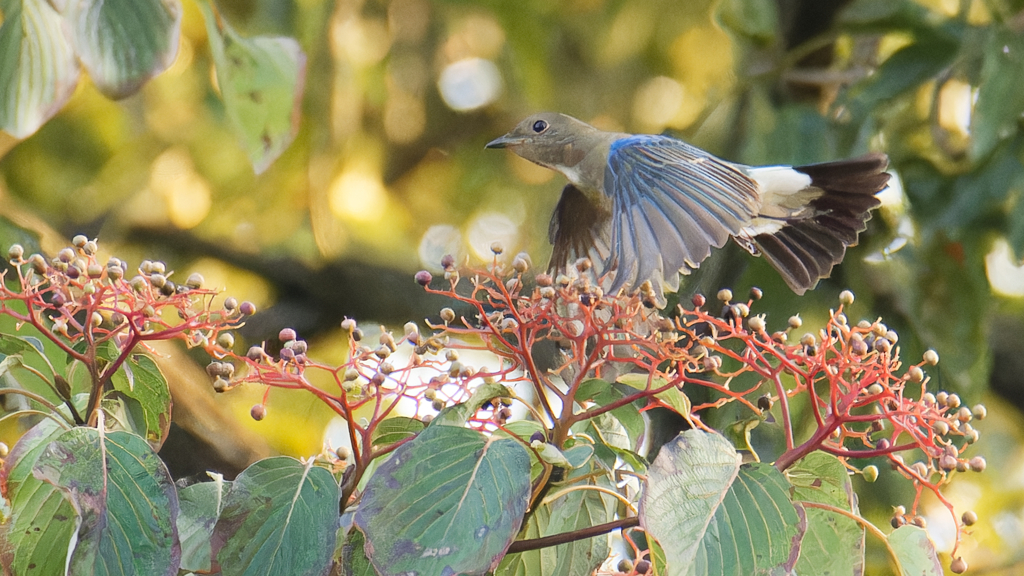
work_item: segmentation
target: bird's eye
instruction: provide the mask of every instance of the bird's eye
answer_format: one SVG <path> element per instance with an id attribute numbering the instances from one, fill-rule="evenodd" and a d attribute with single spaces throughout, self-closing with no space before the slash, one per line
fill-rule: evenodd
<path id="1" fill-rule="evenodd" d="M 533 124 L 532 128 L 535 133 L 541 133 L 545 131 L 549 126 L 547 122 L 542 120 L 538 120 Z"/>

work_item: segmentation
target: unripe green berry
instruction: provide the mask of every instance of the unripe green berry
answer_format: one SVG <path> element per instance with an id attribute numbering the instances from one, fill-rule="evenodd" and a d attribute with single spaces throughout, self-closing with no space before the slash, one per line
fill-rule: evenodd
<path id="1" fill-rule="evenodd" d="M 722 288 L 717 294 L 717 298 L 724 303 L 730 302 L 733 298 L 733 294 L 731 290 L 727 288 Z"/>
<path id="2" fill-rule="evenodd" d="M 870 395 L 878 395 L 882 393 L 884 389 L 883 389 L 882 385 L 876 382 L 867 387 L 867 393 Z"/>
<path id="3" fill-rule="evenodd" d="M 92 312 L 90 323 L 93 328 L 98 327 L 102 324 L 103 320 L 103 316 L 98 312 Z"/>
<path id="4" fill-rule="evenodd" d="M 793 329 L 799 329 L 802 325 L 802 319 L 798 315 L 794 315 L 789 318 L 788 323 L 789 327 Z"/>
<path id="5" fill-rule="evenodd" d="M 166 285 L 167 280 L 164 274 L 154 273 L 150 275 L 150 282 L 152 286 L 159 289 Z"/>
<path id="6" fill-rule="evenodd" d="M 939 357 L 937 353 L 933 350 L 929 350 L 924 353 L 923 358 L 926 363 L 930 365 L 935 365 L 939 362 Z"/>
<path id="7" fill-rule="evenodd" d="M 874 483 L 877 479 L 879 475 L 879 471 L 876 465 L 869 465 L 862 470 L 862 474 L 865 481 L 869 483 Z"/>
<path id="8" fill-rule="evenodd" d="M 947 405 L 951 408 L 956 408 L 960 406 L 961 402 L 960 397 L 956 394 L 950 394 L 947 399 Z"/>
<path id="9" fill-rule="evenodd" d="M 968 510 L 963 513 L 962 517 L 962 521 L 965 526 L 972 526 L 977 523 L 978 519 L 978 515 L 974 511 Z"/>
<path id="10" fill-rule="evenodd" d="M 204 277 L 198 273 L 192 273 L 187 277 L 185 284 L 188 288 L 193 289 L 197 289 L 201 288 L 205 281 Z"/>
<path id="11" fill-rule="evenodd" d="M 85 254 L 90 256 L 95 255 L 98 250 L 97 242 L 93 240 L 92 241 L 88 241 L 82 246 L 82 250 Z"/>
<path id="12" fill-rule="evenodd" d="M 234 336 L 229 332 L 222 332 L 217 336 L 216 343 L 225 349 L 229 349 L 233 348 L 235 341 Z"/>

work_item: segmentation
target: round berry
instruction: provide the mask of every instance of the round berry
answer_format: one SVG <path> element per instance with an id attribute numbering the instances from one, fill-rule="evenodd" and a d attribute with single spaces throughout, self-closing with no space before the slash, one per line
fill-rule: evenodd
<path id="1" fill-rule="evenodd" d="M 266 416 L 267 410 L 264 404 L 255 404 L 250 411 L 251 416 L 254 420 L 259 421 L 263 420 Z"/>

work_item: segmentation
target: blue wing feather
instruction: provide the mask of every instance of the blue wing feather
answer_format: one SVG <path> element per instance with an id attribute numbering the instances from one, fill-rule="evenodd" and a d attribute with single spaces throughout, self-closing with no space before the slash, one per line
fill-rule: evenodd
<path id="1" fill-rule="evenodd" d="M 611 144 L 603 191 L 612 201 L 611 251 L 608 264 L 619 268 L 610 290 L 614 291 L 626 285 L 637 286 L 647 280 L 655 282 L 659 297 L 663 283 L 673 289 L 678 286 L 678 272 L 688 273 L 709 255 L 712 247 L 721 247 L 757 214 L 759 201 L 756 184 L 736 166 L 723 161 L 681 141 L 664 136 L 638 135 L 620 139 Z"/>

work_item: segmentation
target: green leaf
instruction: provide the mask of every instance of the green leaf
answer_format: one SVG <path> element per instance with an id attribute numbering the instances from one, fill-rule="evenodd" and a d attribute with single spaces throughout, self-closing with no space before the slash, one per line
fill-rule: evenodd
<path id="1" fill-rule="evenodd" d="M 342 572 L 343 576 L 376 576 L 378 574 L 365 554 L 365 537 L 362 532 L 353 527 L 348 532 L 342 553 Z"/>
<path id="2" fill-rule="evenodd" d="M 145 82 L 170 66 L 176 57 L 179 43 L 182 8 L 178 0 L 80 0 L 67 3 L 63 13 L 77 55 L 97 87 L 103 94 L 111 98 L 122 98 L 137 92 Z"/>
<path id="3" fill-rule="evenodd" d="M 145 420 L 145 437 L 155 447 L 159 448 L 167 434 L 171 419 L 171 399 L 168 383 L 157 365 L 150 357 L 140 354 L 131 355 L 111 379 L 115 390 L 138 401 L 142 408 Z"/>
<path id="4" fill-rule="evenodd" d="M 971 157 L 976 161 L 985 157 L 1004 139 L 1017 133 L 1016 125 L 1024 111 L 1024 90 L 1020 90 L 1024 82 L 1024 38 L 1021 34 L 994 25 L 987 28 L 989 37 L 985 45 L 984 59 L 981 70 L 981 77 L 970 123 L 971 142 L 968 150 Z"/>
<path id="5" fill-rule="evenodd" d="M 398 442 L 415 435 L 422 431 L 426 425 L 418 419 L 400 416 L 396 416 L 384 420 L 378 423 L 374 431 L 372 439 L 373 445 L 390 445 Z"/>
<path id="6" fill-rule="evenodd" d="M 542 441 L 534 441 L 531 446 L 537 453 L 540 459 L 549 464 L 560 467 L 570 469 L 574 467 L 562 452 L 562 451 L 553 445 Z"/>
<path id="7" fill-rule="evenodd" d="M 66 431 L 48 418 L 33 427 L 20 438 L 4 461 L 0 476 L 7 487 L 6 495 L 10 502 L 12 518 L 10 522 L 0 524 L 0 550 L 19 551 L 11 558 L 0 552 L 0 563 L 10 568 L 14 574 L 29 576 L 57 574 L 63 573 L 72 537 L 76 532 L 81 520 L 70 503 L 56 486 L 36 478 L 31 472 L 39 456 L 51 441 Z"/>
<path id="8" fill-rule="evenodd" d="M 80 518 L 77 542 L 69 563 L 70 573 L 94 574 L 100 568 L 110 574 L 175 575 L 180 561 L 180 549 L 175 521 L 178 511 L 178 500 L 169 472 L 157 455 L 142 438 L 125 432 L 101 434 L 94 428 L 79 427 L 65 432 L 47 445 L 36 461 L 33 472 L 36 477 L 60 489 L 73 504 Z"/>
<path id="9" fill-rule="evenodd" d="M 636 387 L 631 383 L 619 384 L 611 384 L 599 379 L 591 379 L 581 384 L 577 390 L 575 398 L 577 402 L 589 400 L 600 406 L 604 406 L 620 400 L 631 394 Z M 636 450 L 642 440 L 646 427 L 644 420 L 635 404 L 629 402 L 610 411 L 625 433 L 625 439 L 614 446 L 629 450 Z M 644 377 L 640 390 L 646 385 L 646 377 Z"/>
<path id="10" fill-rule="evenodd" d="M 367 484 L 354 523 L 366 534 L 368 554 L 377 570 L 386 575 L 406 573 L 481 575 L 495 568 L 520 527 L 530 496 L 529 453 L 518 441 L 484 435 L 472 430 L 450 426 L 430 426 L 414 439 L 400 446 L 387 461 L 381 464 Z"/>
<path id="11" fill-rule="evenodd" d="M 893 531 L 888 538 L 889 544 L 897 556 L 901 575 L 906 576 L 941 576 L 945 573 L 938 559 L 934 545 L 929 538 L 926 531 L 916 526 L 906 525 Z"/>
<path id="12" fill-rule="evenodd" d="M 806 521 L 802 510 L 795 507 L 789 497 L 790 484 L 774 466 L 762 463 L 743 465 L 701 539 L 693 574 L 746 574 L 791 573 L 798 558 L 800 541 L 806 529 Z M 675 564 L 669 550 L 670 574 L 680 574 L 680 567 Z"/>
<path id="13" fill-rule="evenodd" d="M 177 523 L 182 552 L 181 569 L 191 571 L 210 572 L 212 561 L 211 538 L 223 505 L 225 496 L 233 483 L 224 481 L 220 474 L 209 473 L 213 481 L 194 484 L 181 489 L 178 494 L 180 507 Z"/>
<path id="14" fill-rule="evenodd" d="M 813 507 L 805 507 L 808 527 L 801 544 L 800 557 L 797 564 L 797 573 L 825 573 L 835 575 L 858 575 L 864 573 L 865 547 L 865 530 L 855 521 L 841 514 Z M 835 457 L 821 452 L 813 452 L 785 472 L 793 487 L 793 500 L 797 502 L 812 502 L 832 506 L 859 515 L 856 498 L 847 468 Z"/>
<path id="15" fill-rule="evenodd" d="M 330 564 L 336 542 L 341 491 L 334 477 L 325 469 L 314 466 L 312 459 L 305 465 L 292 457 L 265 458 L 253 464 L 236 477 L 226 497 L 212 536 L 212 552 L 224 576 L 244 575 L 248 576 L 286 574 L 297 576 L 311 576 L 323 574 Z"/>
<path id="16" fill-rule="evenodd" d="M 43 344 L 39 338 L 28 336 L 16 336 L 8 334 L 0 334 L 0 353 L 8 355 L 20 354 L 24 352 L 34 352 L 40 354 L 44 352 Z"/>
<path id="17" fill-rule="evenodd" d="M 499 383 L 486 383 L 475 388 L 470 398 L 466 402 L 447 407 L 440 411 L 436 417 L 431 421 L 431 425 L 447 425 L 460 427 L 464 426 L 468 419 L 487 403 L 497 398 L 509 397 L 512 393 L 508 387 Z"/>
<path id="18" fill-rule="evenodd" d="M 248 39 L 237 34 L 223 19 L 208 0 L 202 0 L 198 3 L 204 15 L 211 50 L 216 67 L 217 81 L 227 114 L 241 139 L 257 174 L 262 173 L 287 149 L 297 134 L 305 76 L 306 57 L 296 41 L 290 38 L 265 36 Z"/>
<path id="19" fill-rule="evenodd" d="M 598 443 L 594 446 L 595 455 L 609 467 L 613 467 L 617 458 L 621 458 L 625 462 L 635 471 L 642 472 L 647 469 L 647 462 L 643 457 L 628 448 L 631 444 L 628 433 L 616 417 L 609 413 L 604 413 L 585 421 L 580 422 L 573 426 L 573 432 L 582 432 L 592 437 Z"/>
<path id="20" fill-rule="evenodd" d="M 579 469 L 589 462 L 594 453 L 594 448 L 591 444 L 581 443 L 565 449 L 563 453 L 565 457 L 573 469 Z"/>
<path id="21" fill-rule="evenodd" d="M 651 572 L 653 576 L 662 576 L 668 574 L 666 554 L 664 550 L 658 542 L 653 538 L 648 538 L 649 554 L 649 560 L 651 564 L 652 571 Z"/>
<path id="22" fill-rule="evenodd" d="M 547 547 L 524 552 L 505 555 L 498 567 L 494 572 L 494 576 L 543 576 L 556 574 L 554 570 L 557 562 L 555 547 Z M 521 533 L 522 539 L 536 539 L 548 534 L 547 528 L 550 514 L 550 506 L 542 505 L 533 512 L 528 519 L 525 527 Z"/>
<path id="23" fill-rule="evenodd" d="M 718 6 L 716 14 L 719 21 L 723 26 L 739 36 L 748 38 L 760 44 L 767 44 L 774 40 L 779 28 L 778 21 L 778 15 L 775 3 L 762 0 L 724 0 Z"/>
<path id="24" fill-rule="evenodd" d="M 554 535 L 590 527 L 610 521 L 614 510 L 615 503 L 611 496 L 591 490 L 576 490 L 550 503 L 550 517 L 545 535 Z M 606 535 L 599 536 L 559 545 L 555 548 L 557 562 L 554 571 L 548 574 L 563 576 L 589 576 L 608 557 L 609 551 L 608 539 Z"/>
<path id="25" fill-rule="evenodd" d="M 0 128 L 17 138 L 25 138 L 32 134 L 63 107 L 73 93 L 79 79 L 79 68 L 72 46 L 65 36 L 61 17 L 46 0 L 2 0 L 0 4 L 0 11 L 3 15 L 3 23 L 0 27 Z"/>
<path id="26" fill-rule="evenodd" d="M 665 550 L 671 574 L 682 574 L 684 569 L 692 565 L 695 559 L 707 526 L 727 493 L 740 468 L 740 458 L 730 442 L 720 435 L 693 429 L 684 432 L 663 446 L 649 470 L 645 489 L 640 501 L 639 519 L 644 530 L 660 542 L 672 544 Z"/>
<path id="27" fill-rule="evenodd" d="M 924 35 L 915 42 L 898 50 L 882 63 L 877 72 L 857 90 L 852 92 L 853 98 L 852 103 L 854 116 L 859 118 L 871 110 L 880 102 L 885 101 L 917 87 L 923 83 L 930 80 L 950 64 L 957 53 L 958 47 L 957 41 L 944 34 L 935 34 Z"/>

